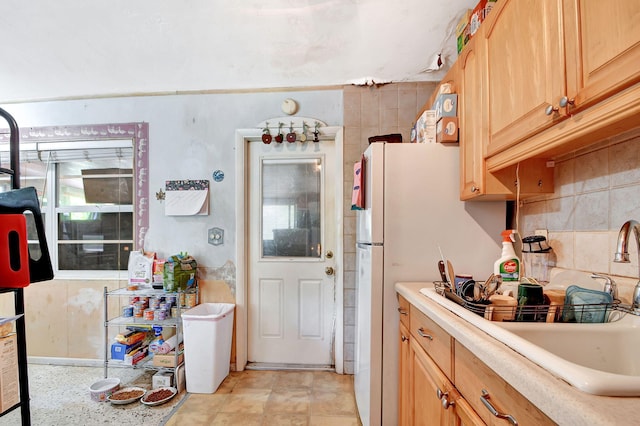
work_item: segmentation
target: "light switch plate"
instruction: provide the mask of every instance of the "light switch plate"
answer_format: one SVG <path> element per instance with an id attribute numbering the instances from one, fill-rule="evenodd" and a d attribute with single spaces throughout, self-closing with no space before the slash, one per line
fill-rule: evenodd
<path id="1" fill-rule="evenodd" d="M 224 230 L 220 228 L 215 227 L 208 230 L 208 243 L 214 245 L 220 245 L 224 243 Z"/>

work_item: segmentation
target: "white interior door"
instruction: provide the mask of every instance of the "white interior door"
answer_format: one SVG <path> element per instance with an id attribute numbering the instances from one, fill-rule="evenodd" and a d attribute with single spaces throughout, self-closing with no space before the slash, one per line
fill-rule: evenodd
<path id="1" fill-rule="evenodd" d="M 334 322 L 335 316 L 335 272 L 336 238 L 335 185 L 340 183 L 335 180 L 335 145 L 333 141 L 303 143 L 273 143 L 267 146 L 261 142 L 249 142 L 248 296 L 248 361 L 255 363 L 280 364 L 333 365 Z"/>

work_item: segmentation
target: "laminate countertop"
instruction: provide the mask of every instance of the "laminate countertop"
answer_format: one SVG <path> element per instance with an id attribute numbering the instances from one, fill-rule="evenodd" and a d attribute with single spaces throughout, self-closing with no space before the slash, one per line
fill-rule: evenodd
<path id="1" fill-rule="evenodd" d="M 422 295 L 419 290 L 426 287 L 433 287 L 432 282 L 402 282 L 395 284 L 396 291 L 422 312 L 433 320 L 459 342 L 468 349 L 520 393 L 559 425 L 640 425 L 640 397 L 613 397 L 592 395 L 579 390 L 551 374 L 539 366 L 455 314 Z"/>

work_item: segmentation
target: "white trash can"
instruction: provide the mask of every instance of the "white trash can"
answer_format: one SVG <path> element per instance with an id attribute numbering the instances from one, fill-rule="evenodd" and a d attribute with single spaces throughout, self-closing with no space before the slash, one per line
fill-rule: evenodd
<path id="1" fill-rule="evenodd" d="M 191 393 L 214 393 L 225 378 L 229 374 L 234 312 L 235 305 L 227 303 L 203 303 L 183 312 L 182 315 L 184 338 L 185 374 L 187 391 Z"/>

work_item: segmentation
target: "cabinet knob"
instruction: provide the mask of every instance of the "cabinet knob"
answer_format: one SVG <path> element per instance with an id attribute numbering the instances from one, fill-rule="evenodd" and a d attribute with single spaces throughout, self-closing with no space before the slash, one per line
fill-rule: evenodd
<path id="1" fill-rule="evenodd" d="M 548 105 L 545 110 L 545 114 L 549 116 L 553 114 L 553 113 L 557 113 L 559 111 L 559 107 L 555 107 L 552 105 Z"/>
<path id="2" fill-rule="evenodd" d="M 471 192 L 474 193 L 479 192 L 480 190 L 480 188 L 474 185 L 471 188 Z"/>
<path id="3" fill-rule="evenodd" d="M 480 398 L 485 407 L 490 411 L 492 415 L 498 418 L 505 419 L 509 421 L 514 426 L 518 425 L 517 420 L 511 415 L 498 412 L 493 406 L 489 400 L 490 398 L 488 391 L 482 388 L 482 393 Z"/>
<path id="4" fill-rule="evenodd" d="M 570 100 L 567 96 L 563 96 L 560 100 L 559 102 L 559 106 L 563 108 L 567 106 L 568 105 L 574 106 L 575 104 L 575 99 L 571 98 Z"/>
<path id="5" fill-rule="evenodd" d="M 436 392 L 437 397 L 441 400 L 442 407 L 447 410 L 449 407 L 454 405 L 454 401 L 449 401 L 449 393 L 447 392 L 443 392 L 438 388 Z"/>
<path id="6" fill-rule="evenodd" d="M 406 315 L 404 316 L 408 315 L 408 311 L 404 309 L 399 307 L 400 308 L 397 308 L 398 311 L 400 315 Z"/>
<path id="7" fill-rule="evenodd" d="M 409 340 L 409 338 L 403 335 L 401 337 L 402 342 L 405 342 Z"/>

